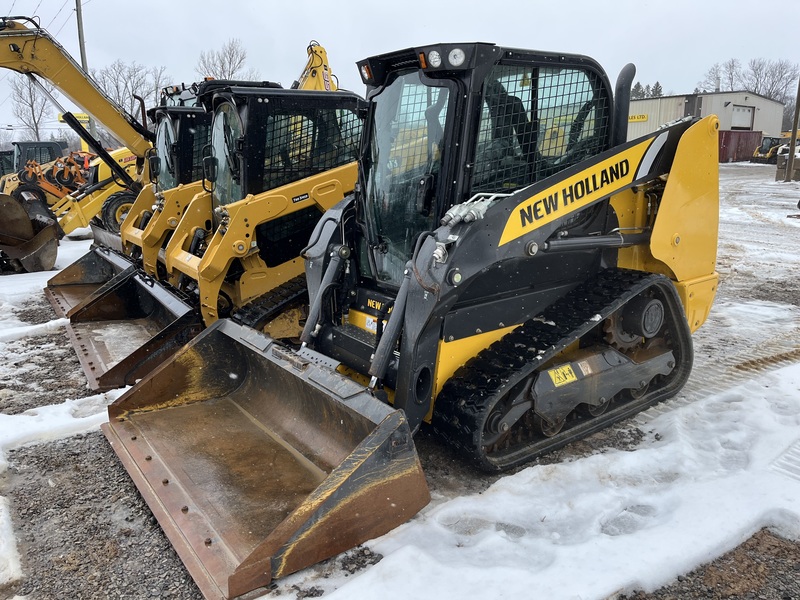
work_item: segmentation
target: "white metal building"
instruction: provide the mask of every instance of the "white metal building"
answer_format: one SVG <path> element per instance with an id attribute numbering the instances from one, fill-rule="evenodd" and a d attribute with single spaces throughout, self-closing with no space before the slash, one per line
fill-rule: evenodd
<path id="1" fill-rule="evenodd" d="M 709 92 L 687 95 L 631 100 L 629 112 L 628 139 L 631 140 L 654 131 L 662 124 L 688 116 L 704 117 L 715 113 L 720 120 L 720 130 L 745 131 L 761 131 L 765 135 L 780 135 L 784 108 L 784 104 L 750 92 L 740 91 L 738 92 Z"/>

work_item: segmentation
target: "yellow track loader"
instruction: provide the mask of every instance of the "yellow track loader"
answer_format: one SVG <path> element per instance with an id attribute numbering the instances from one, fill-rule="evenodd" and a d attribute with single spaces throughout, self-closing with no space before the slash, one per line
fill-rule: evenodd
<path id="1" fill-rule="evenodd" d="M 468 43 L 417 47 L 370 58 L 358 63 L 370 100 L 356 192 L 325 213 L 303 252 L 310 304 L 299 350 L 230 319 L 219 320 L 112 404 L 104 431 L 206 598 L 232 598 L 391 529 L 423 506 L 428 493 L 408 436 L 428 421 L 441 440 L 482 470 L 505 470 L 618 421 L 678 392 L 692 368 L 691 332 L 704 322 L 715 294 L 718 209 L 717 118 L 681 120 L 637 140 L 626 142 L 632 64 L 623 69 L 614 94 L 602 68 L 589 57 Z M 556 122 L 564 135 L 546 135 Z"/>
<path id="2" fill-rule="evenodd" d="M 113 279 L 117 281 L 129 277 L 137 267 L 152 277 L 169 280 L 165 273 L 165 247 L 194 196 L 202 192 L 202 151 L 211 139 L 209 127 L 211 114 L 195 101 L 198 94 L 204 95 L 214 89 L 235 84 L 281 87 L 271 82 L 239 82 L 216 80 L 207 80 L 190 86 L 170 86 L 162 90 L 160 106 L 149 110 L 149 116 L 156 124 L 156 147 L 150 155 L 148 166 L 159 171 L 150 173 L 151 182 L 143 187 L 139 195 L 128 192 L 115 194 L 115 200 L 128 203 L 120 207 L 130 212 L 130 217 L 120 226 L 121 248 L 108 243 L 81 258 L 49 281 L 45 291 L 58 316 L 66 316 L 83 302 L 89 302 Z M 329 67 L 327 51 L 313 40 L 307 47 L 308 59 L 299 79 L 293 85 L 293 89 L 336 91 L 337 87 Z M 211 212 L 200 221 L 211 219 Z"/>
<path id="3" fill-rule="evenodd" d="M 136 200 L 121 235 L 128 257 L 104 249 L 79 261 L 49 282 L 48 295 L 59 296 L 71 321 L 67 328 L 92 389 L 109 389 L 134 383 L 216 319 L 236 311 L 259 329 L 270 323 L 272 334 L 298 337 L 300 313 L 283 310 L 305 296 L 302 261 L 298 256 L 323 212 L 354 189 L 357 169 L 355 161 L 360 140 L 362 99 L 350 92 L 336 91 L 320 45 L 312 43 L 304 82 L 289 91 L 269 82 L 254 83 L 209 81 L 198 86 L 199 101 L 212 116 L 209 155 L 203 158 L 206 180 L 163 190 L 160 183 L 145 187 Z M 162 120 L 157 133 L 158 179 L 169 175 L 170 165 L 197 164 L 179 157 L 187 143 L 172 121 Z M 327 84 L 331 91 L 305 90 L 299 88 Z M 185 119 L 194 113 L 184 106 Z M 141 262 L 132 258 L 141 251 Z"/>
<path id="4" fill-rule="evenodd" d="M 167 220 L 160 218 L 160 211 L 153 210 L 154 204 L 163 203 L 169 209 L 182 201 L 184 205 L 201 189 L 202 165 L 202 149 L 209 143 L 211 115 L 195 104 L 195 93 L 180 86 L 171 86 L 162 90 L 160 105 L 147 112 L 151 121 L 155 123 L 155 145 L 147 157 L 151 181 L 137 194 L 131 191 L 116 192 L 104 208 L 110 211 L 124 211 L 132 217 L 121 220 L 119 245 L 100 244 L 49 280 L 44 292 L 58 316 L 68 316 L 80 305 L 103 293 L 102 289 L 113 280 L 117 282 L 131 276 L 141 264 L 142 256 L 147 260 L 158 253 L 167 235 L 165 231 L 160 238 L 152 232 L 163 228 L 153 227 Z M 146 234 L 142 229 L 146 220 L 151 222 Z M 109 219 L 117 219 L 116 215 L 109 215 Z"/>
<path id="5" fill-rule="evenodd" d="M 49 82 L 61 93 L 98 121 L 107 130 L 124 144 L 133 160 L 118 156 L 114 158 L 90 135 L 70 112 L 63 111 L 63 120 L 85 141 L 104 163 L 110 175 L 80 188 L 75 193 L 64 196 L 52 209 L 58 218 L 61 229 L 67 234 L 79 227 L 87 227 L 93 217 L 99 214 L 115 193 L 125 190 L 139 191 L 141 179 L 147 176 L 144 158 L 153 137 L 151 132 L 104 94 L 95 83 L 54 39 L 29 17 L 5 17 L 0 20 L 0 68 L 10 69 L 26 76 L 48 97 L 50 93 L 40 84 L 39 79 Z M 0 231 L 3 235 L 18 237 L 18 231 L 8 229 L 9 225 L 4 221 Z M 106 216 L 119 217 L 124 213 L 124 205 L 113 210 L 105 210 Z M 118 230 L 118 221 L 106 218 L 106 226 Z M 43 252 L 51 253 L 52 248 L 42 248 Z M 36 197 L 28 197 L 29 201 L 34 202 Z M 51 100 L 58 106 L 52 95 Z"/>

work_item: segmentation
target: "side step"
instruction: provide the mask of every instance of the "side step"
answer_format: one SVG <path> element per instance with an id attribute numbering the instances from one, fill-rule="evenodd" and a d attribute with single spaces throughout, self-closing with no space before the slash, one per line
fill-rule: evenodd
<path id="1" fill-rule="evenodd" d="M 366 389 L 334 371 L 331 365 L 288 352 L 265 335 L 226 319 L 213 324 L 109 407 L 109 422 L 102 430 L 206 598 L 231 598 L 269 584 L 272 579 L 292 573 L 385 533 L 409 519 L 431 500 L 404 414 L 372 397 Z"/>

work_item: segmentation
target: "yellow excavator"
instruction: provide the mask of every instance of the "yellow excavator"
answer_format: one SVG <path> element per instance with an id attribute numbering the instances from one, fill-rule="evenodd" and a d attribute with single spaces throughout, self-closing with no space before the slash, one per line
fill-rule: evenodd
<path id="1" fill-rule="evenodd" d="M 180 165 L 180 130 L 175 130 L 174 121 L 161 119 L 156 141 L 157 153 L 149 166 L 156 183 L 146 186 L 133 205 L 121 231 L 125 255 L 100 248 L 50 280 L 46 293 L 71 319 L 67 329 L 92 389 L 102 390 L 133 384 L 216 319 L 240 310 L 256 326 L 264 329 L 276 313 L 282 318 L 270 325 L 272 334 L 288 337 L 300 335 L 299 313 L 289 313 L 283 308 L 305 296 L 302 261 L 298 256 L 323 212 L 354 189 L 363 100 L 354 93 L 337 90 L 322 47 L 315 43 L 308 46 L 309 61 L 296 88 L 286 90 L 271 82 L 256 83 L 209 81 L 198 86 L 198 101 L 212 117 L 208 155 L 203 157 L 204 181 L 163 189 L 164 182 L 173 183 L 170 165 Z M 198 117 L 197 109 L 182 109 Z"/>
<path id="2" fill-rule="evenodd" d="M 692 368 L 692 332 L 705 321 L 715 295 L 718 212 L 717 117 L 682 119 L 634 141 L 625 141 L 633 65 L 623 68 L 614 93 L 602 67 L 589 57 L 469 43 L 422 46 L 372 57 L 358 63 L 369 101 L 357 191 L 326 212 L 303 251 L 309 294 L 308 316 L 298 349 L 232 319 L 218 320 L 112 404 L 104 432 L 206 598 L 233 598 L 388 531 L 425 506 L 429 495 L 411 437 L 424 423 L 467 461 L 488 472 L 509 469 L 616 422 L 679 392 Z M 563 128 L 564 136 L 547 136 L 549 122 Z"/>
<path id="3" fill-rule="evenodd" d="M 115 193 L 125 190 L 138 191 L 141 187 L 141 180 L 147 177 L 147 167 L 144 158 L 151 145 L 153 134 L 104 94 L 94 82 L 56 41 L 32 19 L 25 17 L 3 17 L 0 21 L 0 67 L 12 70 L 27 76 L 63 113 L 63 119 L 89 146 L 102 162 L 96 162 L 89 182 L 74 193 L 67 195 L 49 209 L 57 215 L 59 227 L 67 234 L 80 227 L 87 227 L 94 216 L 99 214 Z M 73 114 L 64 110 L 41 83 L 39 79 L 47 81 L 84 111 L 92 115 L 102 126 L 123 143 L 125 149 L 113 156 L 85 130 Z M 14 208 L 12 202 L 5 200 L 4 209 L 17 213 L 14 219 L 4 219 L 0 231 L 0 237 L 20 238 L 25 235 L 13 228 L 22 221 L 21 208 Z M 125 205 L 110 211 L 106 211 L 106 215 L 119 217 L 125 214 Z M 43 242 L 42 253 L 52 254 L 53 240 Z M 118 222 L 106 219 L 107 225 L 118 230 Z M 37 198 L 28 196 L 28 202 L 35 202 Z"/>

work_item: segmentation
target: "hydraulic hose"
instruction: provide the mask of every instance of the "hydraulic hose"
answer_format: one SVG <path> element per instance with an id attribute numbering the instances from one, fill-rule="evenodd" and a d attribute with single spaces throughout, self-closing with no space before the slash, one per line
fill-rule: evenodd
<path id="1" fill-rule="evenodd" d="M 345 262 L 350 256 L 350 249 L 346 246 L 341 245 L 333 248 L 331 252 L 331 259 L 326 269 L 321 282 L 319 290 L 315 297 L 309 309 L 309 313 L 302 333 L 300 338 L 303 343 L 308 343 L 316 334 L 322 310 L 322 303 L 327 294 L 328 290 L 338 282 L 339 276 Z"/>

